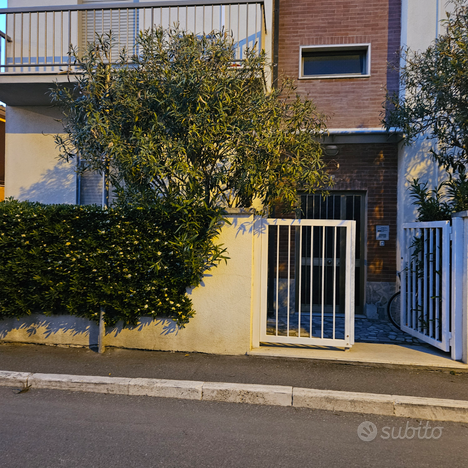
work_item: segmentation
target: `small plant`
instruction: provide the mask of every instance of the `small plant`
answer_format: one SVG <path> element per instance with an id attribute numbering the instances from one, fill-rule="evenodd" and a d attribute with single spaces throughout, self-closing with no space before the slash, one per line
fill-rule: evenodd
<path id="1" fill-rule="evenodd" d="M 423 183 L 418 180 L 420 179 L 413 179 L 410 189 L 411 198 L 414 200 L 413 204 L 417 206 L 418 215 L 417 220 L 422 222 L 427 221 L 437 221 L 450 219 L 452 209 L 448 202 L 442 201 L 443 195 L 442 191 L 445 185 L 444 183 L 439 184 L 436 188 L 432 190 L 428 188 L 428 182 Z"/>
<path id="2" fill-rule="evenodd" d="M 453 213 L 461 211 L 468 210 L 468 178 L 465 171 L 460 171 L 455 175 L 451 173 L 448 180 L 439 184 L 435 189 L 428 189 L 428 182 L 423 183 L 418 179 L 413 179 L 410 188 L 410 195 L 413 200 L 413 204 L 417 206 L 418 215 L 417 220 L 422 222 L 429 221 L 433 221 L 450 220 Z"/>

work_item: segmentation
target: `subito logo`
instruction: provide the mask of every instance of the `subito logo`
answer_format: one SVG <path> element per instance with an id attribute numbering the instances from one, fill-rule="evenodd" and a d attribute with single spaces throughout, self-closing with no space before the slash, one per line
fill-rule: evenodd
<path id="1" fill-rule="evenodd" d="M 375 424 L 369 421 L 364 421 L 358 426 L 357 433 L 360 440 L 367 442 L 373 441 L 376 438 L 377 434 L 377 428 Z"/>

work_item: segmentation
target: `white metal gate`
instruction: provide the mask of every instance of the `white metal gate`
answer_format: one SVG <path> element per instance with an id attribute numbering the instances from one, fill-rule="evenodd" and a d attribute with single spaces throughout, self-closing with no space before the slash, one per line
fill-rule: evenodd
<path id="1" fill-rule="evenodd" d="M 445 351 L 449 351 L 451 334 L 450 325 L 451 290 L 451 247 L 450 240 L 451 230 L 450 221 L 440 221 L 438 222 L 427 222 L 407 223 L 403 224 L 403 234 L 401 246 L 402 252 L 401 295 L 401 329 L 419 339 Z"/>
<path id="2" fill-rule="evenodd" d="M 262 219 L 262 257 L 261 274 L 262 280 L 260 336 L 260 342 L 272 343 L 343 347 L 350 348 L 354 343 L 354 321 L 355 221 L 346 220 L 304 220 Z"/>

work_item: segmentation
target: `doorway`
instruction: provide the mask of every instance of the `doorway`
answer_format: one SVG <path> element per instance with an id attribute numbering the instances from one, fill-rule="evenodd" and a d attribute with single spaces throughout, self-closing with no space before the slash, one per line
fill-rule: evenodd
<path id="1" fill-rule="evenodd" d="M 300 195 L 301 209 L 300 218 L 318 220 L 356 220 L 355 257 L 355 313 L 360 315 L 364 314 L 365 294 L 365 267 L 366 215 L 366 192 L 339 191 L 329 191 L 325 197 L 320 193 Z M 301 265 L 304 281 L 301 287 L 301 302 L 305 303 L 309 297 L 319 297 L 318 292 L 308 290 L 310 284 L 307 280 L 308 272 L 321 269 L 322 257 L 322 247 L 320 241 L 314 243 L 312 256 L 303 258 Z M 325 259 L 327 269 L 338 269 L 340 275 L 344 274 L 340 268 L 340 255 L 334 257 L 326 252 Z M 326 306 L 330 307 L 333 297 L 333 291 L 331 290 L 325 293 Z M 325 241 L 326 245 L 333 244 L 328 237 Z M 325 235 L 332 237 L 333 233 L 330 229 Z M 307 239 L 303 238 L 304 248 L 308 245 Z M 299 288 L 297 284 L 296 298 L 299 294 Z M 313 307 L 319 307 L 313 299 Z M 340 303 L 336 312 L 340 312 Z M 332 285 L 330 281 L 325 284 Z M 338 293 L 338 297 L 343 295 Z M 318 283 L 315 287 L 319 287 Z"/>

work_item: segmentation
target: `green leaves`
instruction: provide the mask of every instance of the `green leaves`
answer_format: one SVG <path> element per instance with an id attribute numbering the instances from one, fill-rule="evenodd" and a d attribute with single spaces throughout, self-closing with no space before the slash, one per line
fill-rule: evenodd
<path id="1" fill-rule="evenodd" d="M 186 288 L 198 285 L 205 271 L 226 258 L 223 247 L 214 245 L 213 239 L 219 232 L 223 220 L 220 212 L 185 205 L 155 204 L 151 207 L 122 207 L 105 210 L 94 206 L 46 205 L 8 200 L 0 205 L 0 317 L 17 317 L 35 312 L 50 314 L 70 313 L 97 321 L 100 306 L 106 307 L 106 324 L 113 325 L 121 319 L 126 325 L 135 325 L 141 316 L 173 318 L 181 327 L 194 315 L 191 302 L 186 293 Z"/>
<path id="2" fill-rule="evenodd" d="M 432 190 L 428 189 L 428 183 L 422 183 L 417 179 L 413 179 L 410 188 L 411 197 L 415 201 L 413 202 L 418 208 L 418 221 L 427 221 L 450 220 L 453 213 L 468 210 L 468 178 L 465 172 L 463 171 L 457 174 L 449 174 L 449 179 L 442 183 Z"/>
<path id="3" fill-rule="evenodd" d="M 418 214 L 417 220 L 422 222 L 429 221 L 449 220 L 452 212 L 449 203 L 443 200 L 443 194 L 444 182 L 431 191 L 428 187 L 428 183 L 423 183 L 418 180 L 420 179 L 413 179 L 410 188 L 410 195 L 413 200 L 413 204 L 417 206 Z"/>
<path id="4" fill-rule="evenodd" d="M 211 206 L 250 206 L 255 197 L 267 207 L 279 199 L 286 205 L 294 205 L 297 200 L 296 189 L 310 191 L 330 183 L 322 161 L 318 136 L 325 128 L 324 117 L 317 113 L 312 103 L 295 96 L 291 82 L 286 80 L 280 89 L 268 90 L 264 74 L 269 68 L 265 55 L 247 50 L 242 64 L 233 61 L 233 38 L 224 31 L 197 35 L 175 29 L 167 30 L 157 29 L 140 34 L 138 42 L 138 55 L 129 57 L 124 54 L 116 65 L 110 67 L 106 61 L 110 55 L 111 43 L 109 36 L 103 36 L 82 55 L 75 54 L 76 62 L 84 71 L 72 93 L 57 86 L 52 92 L 52 98 L 63 108 L 65 136 L 57 136 L 56 140 L 64 159 L 80 156 L 84 168 L 103 172 L 110 166 L 109 174 L 122 202 L 150 203 L 153 199 L 188 200 L 193 204 Z"/>

